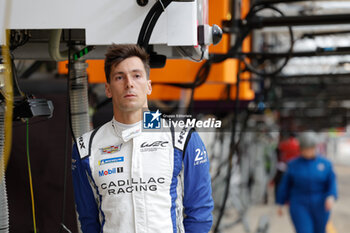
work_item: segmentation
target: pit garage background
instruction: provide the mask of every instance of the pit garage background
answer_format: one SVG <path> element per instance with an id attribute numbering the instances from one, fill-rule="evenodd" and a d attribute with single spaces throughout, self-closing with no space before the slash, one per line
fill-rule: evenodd
<path id="1" fill-rule="evenodd" d="M 21 0 L 0 0 L 1 53 L 0 72 L 1 103 L 0 112 L 0 139 L 2 168 L 1 201 L 0 232 L 34 232 L 33 219 L 33 199 L 37 232 L 78 232 L 70 171 L 72 138 L 104 123 L 112 118 L 112 104 L 104 95 L 103 56 L 108 45 L 112 43 L 137 43 L 146 47 L 152 55 L 151 79 L 153 84 L 153 92 L 149 99 L 150 108 L 166 113 L 193 114 L 196 118 L 206 119 L 212 117 L 223 120 L 223 129 L 200 133 L 206 145 L 211 162 L 212 183 L 215 206 L 212 232 L 257 232 L 286 233 L 293 232 L 288 216 L 277 218 L 273 198 L 273 182 L 278 162 L 278 145 L 290 134 L 312 130 L 318 133 L 320 140 L 318 151 L 335 163 L 338 175 L 340 198 L 336 206 L 328 229 L 328 233 L 348 231 L 350 211 L 346 207 L 350 203 L 349 194 L 350 137 L 349 133 L 350 103 L 350 2 L 346 1 L 227 0 L 169 1 L 169 5 L 163 9 L 149 37 L 140 34 L 140 30 L 153 6 L 161 7 L 160 1 L 132 1 L 128 0 L 108 1 L 38 1 L 34 4 Z M 214 24 L 222 29 L 223 34 L 213 32 Z M 33 196 L 31 192 L 30 178 L 32 182 Z M 30 174 L 28 163 L 30 158 Z"/>

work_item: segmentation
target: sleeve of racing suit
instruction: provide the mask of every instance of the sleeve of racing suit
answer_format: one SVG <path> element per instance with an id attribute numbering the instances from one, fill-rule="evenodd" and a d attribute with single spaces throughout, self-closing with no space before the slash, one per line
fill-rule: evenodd
<path id="1" fill-rule="evenodd" d="M 72 155 L 72 171 L 74 194 L 76 206 L 76 209 L 78 213 L 78 217 L 80 224 L 81 229 L 83 233 L 96 233 L 100 232 L 99 212 L 98 209 L 88 178 L 77 148 L 74 144 Z"/>
<path id="2" fill-rule="evenodd" d="M 337 191 L 336 176 L 333 170 L 332 165 L 331 163 L 330 165 L 330 170 L 327 181 L 327 196 L 332 196 L 336 199 L 338 198 Z"/>
<path id="3" fill-rule="evenodd" d="M 277 188 L 277 192 L 276 203 L 280 205 L 284 205 L 289 200 L 289 196 L 291 181 L 289 165 L 286 171 L 283 175 L 282 179 Z"/>
<path id="4" fill-rule="evenodd" d="M 203 143 L 197 132 L 193 132 L 189 137 L 190 137 L 184 152 L 184 157 L 183 161 L 184 165 L 184 198 L 183 200 L 185 217 L 184 221 L 185 233 L 209 232 L 212 224 L 212 212 L 214 204 L 213 203 L 211 185 L 211 178 L 209 172 L 209 162 L 207 153 Z"/>

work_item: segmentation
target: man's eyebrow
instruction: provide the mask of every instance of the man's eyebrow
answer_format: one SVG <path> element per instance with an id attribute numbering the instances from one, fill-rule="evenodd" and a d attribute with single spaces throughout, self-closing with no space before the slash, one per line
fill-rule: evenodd
<path id="1" fill-rule="evenodd" d="M 123 76 L 124 72 L 120 71 L 116 72 L 113 72 L 112 75 L 114 76 L 115 75 L 122 74 Z"/>
<path id="2" fill-rule="evenodd" d="M 140 69 L 133 69 L 132 72 L 142 72 L 142 70 Z"/>
<path id="3" fill-rule="evenodd" d="M 118 75 L 122 75 L 126 74 L 122 71 L 116 71 L 118 72 L 114 72 L 113 71 L 112 76 L 116 75 L 120 74 Z M 134 69 L 130 71 L 133 73 L 138 72 L 142 72 L 142 70 L 140 69 Z"/>

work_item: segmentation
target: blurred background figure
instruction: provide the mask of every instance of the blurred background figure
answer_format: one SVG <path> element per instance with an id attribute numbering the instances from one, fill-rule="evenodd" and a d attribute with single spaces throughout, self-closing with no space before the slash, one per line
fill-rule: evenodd
<path id="1" fill-rule="evenodd" d="M 277 197 L 277 190 L 278 186 L 287 167 L 287 163 L 300 155 L 300 152 L 299 143 L 294 132 L 290 132 L 283 135 L 281 140 L 278 146 L 278 158 L 277 171 L 274 179 L 275 187 L 275 200 Z"/>
<path id="2" fill-rule="evenodd" d="M 283 205 L 289 203 L 289 207 L 291 218 L 297 233 L 325 233 L 326 226 L 334 201 L 337 197 L 336 179 L 331 162 L 316 154 L 317 136 L 314 132 L 306 132 L 300 134 L 299 140 L 300 150 L 300 157 L 289 162 L 287 169 L 279 185 L 277 194 L 278 214 L 283 216 Z"/>

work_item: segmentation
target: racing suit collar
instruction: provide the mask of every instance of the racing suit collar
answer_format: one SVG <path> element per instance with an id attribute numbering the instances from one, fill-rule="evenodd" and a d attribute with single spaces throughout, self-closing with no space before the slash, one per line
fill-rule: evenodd
<path id="1" fill-rule="evenodd" d="M 126 142 L 135 137 L 136 137 L 141 134 L 141 121 L 137 122 L 133 124 L 124 124 L 117 121 L 113 118 L 112 123 L 113 128 L 115 133 L 125 142 Z"/>

